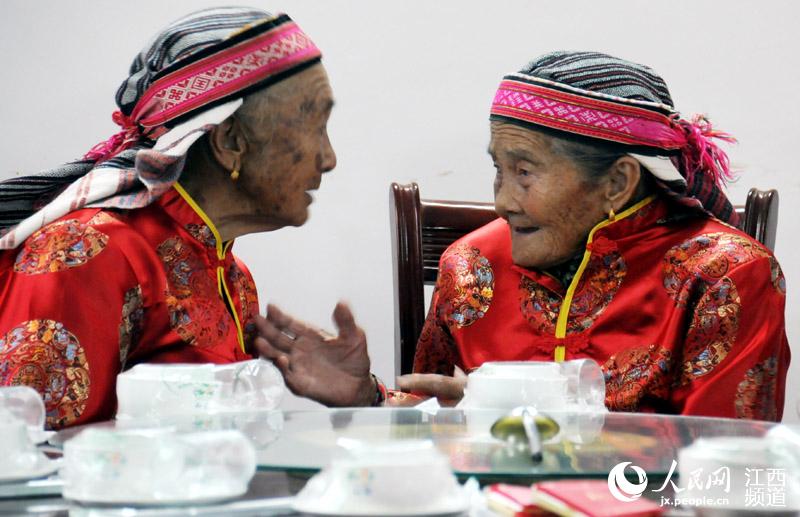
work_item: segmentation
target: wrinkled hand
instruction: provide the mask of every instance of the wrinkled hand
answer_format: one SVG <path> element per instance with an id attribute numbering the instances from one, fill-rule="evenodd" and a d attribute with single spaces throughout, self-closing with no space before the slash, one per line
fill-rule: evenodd
<path id="1" fill-rule="evenodd" d="M 346 304 L 341 302 L 336 305 L 332 317 L 340 335 L 335 336 L 293 318 L 273 305 L 268 305 L 266 319 L 258 315 L 255 320 L 259 335 L 255 340 L 255 345 L 261 356 L 272 361 L 281 371 L 290 390 L 297 395 L 307 397 L 330 406 L 369 406 L 375 397 L 376 387 L 370 375 L 370 362 L 367 351 L 366 337 L 364 331 L 356 325 L 352 312 Z"/>
<path id="2" fill-rule="evenodd" d="M 463 397 L 467 379 L 466 375 L 458 366 L 454 366 L 454 374 L 452 377 L 438 374 L 408 374 L 397 377 L 397 387 L 403 391 L 426 395 L 437 398 L 442 406 L 455 406 Z"/>

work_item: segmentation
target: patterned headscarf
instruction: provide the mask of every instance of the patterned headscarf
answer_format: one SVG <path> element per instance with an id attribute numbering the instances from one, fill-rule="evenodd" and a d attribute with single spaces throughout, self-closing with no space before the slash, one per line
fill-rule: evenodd
<path id="1" fill-rule="evenodd" d="M 36 230 L 72 211 L 86 206 L 131 209 L 148 205 L 169 189 L 180 176 L 188 148 L 204 133 L 231 115 L 243 102 L 244 96 L 307 68 L 320 60 L 321 52 L 286 14 L 273 15 L 255 8 L 223 7 L 196 12 L 174 22 L 154 38 L 133 61 L 129 76 L 121 85 L 116 96 L 118 108 L 112 118 L 123 130 L 93 148 L 80 160 L 31 176 L 11 179 L 0 183 L 0 249 L 14 249 Z"/>
<path id="2" fill-rule="evenodd" d="M 658 183 L 670 197 L 686 205 L 701 209 L 730 224 L 737 225 L 738 216 L 722 190 L 725 180 L 731 179 L 728 157 L 711 139 L 717 138 L 731 142 L 735 141 L 730 135 L 714 130 L 705 116 L 696 116 L 687 122 L 675 109 L 665 82 L 651 68 L 600 53 L 558 51 L 539 57 L 517 73 L 504 76 L 492 103 L 490 119 L 518 124 L 536 129 L 542 127 L 591 139 L 609 141 L 624 145 L 656 178 Z"/>

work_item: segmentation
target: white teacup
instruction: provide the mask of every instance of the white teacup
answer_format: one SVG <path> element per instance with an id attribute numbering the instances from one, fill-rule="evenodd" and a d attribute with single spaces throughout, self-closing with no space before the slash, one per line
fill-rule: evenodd
<path id="1" fill-rule="evenodd" d="M 216 402 L 234 410 L 269 410 L 277 408 L 286 392 L 285 384 L 281 373 L 273 363 L 259 359 L 221 365 L 215 365 L 214 370 L 215 379 L 223 383 L 219 398 Z"/>
<path id="2" fill-rule="evenodd" d="M 190 413 L 207 409 L 210 402 L 221 389 L 222 383 L 214 379 L 213 364 L 176 364 L 170 365 L 140 364 L 117 376 L 116 388 L 118 403 L 118 418 L 141 418 Z"/>
<path id="3" fill-rule="evenodd" d="M 589 358 L 560 362 L 562 374 L 568 378 L 567 393 L 568 400 L 571 404 L 575 404 L 580 408 L 591 407 L 604 408 L 606 391 L 604 374 L 599 364 Z"/>
<path id="4" fill-rule="evenodd" d="M 348 515 L 381 515 L 410 513 L 421 514 L 455 513 L 466 509 L 467 501 L 451 470 L 447 458 L 435 448 L 431 441 L 403 440 L 378 444 L 347 444 L 348 452 L 341 457 L 333 460 L 323 472 L 313 477 L 298 495 L 294 506 L 297 511 L 311 513 L 334 513 Z"/>
<path id="5" fill-rule="evenodd" d="M 558 363 L 550 362 L 528 361 L 498 361 L 483 363 L 476 371 L 489 375 L 501 377 L 509 377 L 520 378 L 518 377 L 541 379 L 553 379 L 561 377 L 561 369 Z"/>
<path id="6" fill-rule="evenodd" d="M 35 445 L 31 442 L 26 424 L 21 420 L 15 418 L 6 411 L 0 411 L 0 459 L 0 478 L 9 477 L 22 477 L 35 472 L 48 460 L 37 450 Z"/>
<path id="7" fill-rule="evenodd" d="M 37 391 L 30 387 L 26 386 L 12 386 L 8 387 L 0 387 L 0 409 L 7 411 L 16 418 L 24 422 L 28 429 L 32 437 L 42 434 L 44 430 L 45 418 L 45 407 L 41 396 Z"/>
<path id="8" fill-rule="evenodd" d="M 466 391 L 469 403 L 472 407 L 510 409 L 517 406 L 532 405 L 539 409 L 558 409 L 566 403 L 567 385 L 568 379 L 560 373 L 560 366 L 555 363 L 533 362 L 524 363 L 520 362 L 500 363 L 494 362 L 485 364 L 468 376 Z"/>
<path id="9" fill-rule="evenodd" d="M 118 403 L 117 420 L 156 421 L 170 417 L 253 410 L 268 410 L 277 408 L 286 390 L 282 376 L 275 366 L 265 360 L 252 360 L 224 365 L 204 364 L 140 364 L 118 375 L 116 386 Z"/>
<path id="10" fill-rule="evenodd" d="M 750 511 L 767 515 L 772 511 L 800 511 L 800 501 L 792 486 L 797 476 L 797 465 L 792 459 L 774 453 L 770 439 L 751 437 L 715 437 L 697 439 L 693 444 L 680 450 L 678 456 L 680 486 L 686 490 L 676 495 L 689 506 L 697 506 L 728 511 Z M 784 476 L 779 487 L 773 486 L 770 490 L 782 490 L 782 506 L 753 506 L 751 498 L 758 495 L 757 490 L 767 490 L 767 485 L 778 482 L 771 473 L 782 471 Z"/>
<path id="11" fill-rule="evenodd" d="M 239 431 L 214 431 L 184 434 L 177 434 L 169 429 L 111 430 L 89 428 L 64 444 L 64 465 L 61 474 L 65 482 L 64 497 L 86 502 L 157 504 L 188 502 L 233 497 L 245 492 L 249 481 L 255 471 L 255 451 L 245 436 Z"/>
<path id="12" fill-rule="evenodd" d="M 464 408 L 489 408 L 510 409 L 518 406 L 529 405 L 548 410 L 588 411 L 592 412 L 605 411 L 605 382 L 600 365 L 586 358 L 558 363 L 546 361 L 506 362 L 486 362 L 468 376 L 465 397 L 458 406 Z"/>

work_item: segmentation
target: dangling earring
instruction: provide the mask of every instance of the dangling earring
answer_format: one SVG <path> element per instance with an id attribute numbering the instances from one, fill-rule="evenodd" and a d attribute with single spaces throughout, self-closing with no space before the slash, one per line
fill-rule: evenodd
<path id="1" fill-rule="evenodd" d="M 610 222 L 614 222 L 616 218 L 616 214 L 612 206 L 612 208 L 610 208 L 608 215 L 608 219 Z"/>
<path id="2" fill-rule="evenodd" d="M 230 174 L 230 177 L 233 182 L 236 182 L 238 179 L 240 175 L 240 173 L 237 167 L 234 167 Z"/>

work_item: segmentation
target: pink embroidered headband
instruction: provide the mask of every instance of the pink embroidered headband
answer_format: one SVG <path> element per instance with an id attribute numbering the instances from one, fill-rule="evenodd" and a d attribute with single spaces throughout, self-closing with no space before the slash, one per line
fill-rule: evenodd
<path id="1" fill-rule="evenodd" d="M 718 138 L 728 141 L 735 141 L 730 135 L 714 130 L 708 120 L 701 116 L 695 116 L 690 122 L 683 119 L 666 104 L 623 98 L 576 88 L 542 79 L 514 74 L 505 77 L 496 92 L 491 109 L 492 118 L 510 119 L 593 138 L 611 141 L 634 146 L 639 149 L 662 150 L 668 155 L 679 154 L 687 181 L 699 169 L 709 172 L 718 186 L 732 177 L 727 156 L 710 138 Z"/>
<path id="2" fill-rule="evenodd" d="M 221 43 L 197 52 L 160 72 L 139 98 L 128 117 L 119 110 L 113 113 L 112 118 L 123 130 L 92 148 L 83 158 L 97 162 L 105 160 L 132 146 L 144 136 L 154 140 L 168 131 L 168 125 L 197 112 L 264 87 L 297 72 L 319 61 L 321 52 L 306 34 L 285 14 L 247 28 Z"/>

